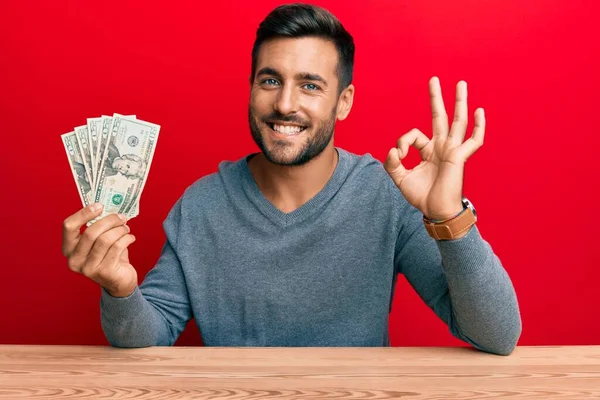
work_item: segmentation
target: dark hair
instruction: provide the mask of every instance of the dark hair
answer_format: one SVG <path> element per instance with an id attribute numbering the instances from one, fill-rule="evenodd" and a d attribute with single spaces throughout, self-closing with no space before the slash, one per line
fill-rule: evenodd
<path id="1" fill-rule="evenodd" d="M 338 93 L 351 84 L 352 80 L 355 48 L 352 36 L 348 33 L 340 22 L 335 16 L 325 9 L 317 6 L 299 3 L 278 6 L 261 22 L 257 30 L 252 52 L 252 61 L 251 82 L 253 81 L 256 71 L 256 66 L 258 54 L 261 45 L 264 41 L 275 38 L 291 38 L 316 37 L 332 41 L 337 49 L 338 55 L 337 73 L 339 82 Z"/>

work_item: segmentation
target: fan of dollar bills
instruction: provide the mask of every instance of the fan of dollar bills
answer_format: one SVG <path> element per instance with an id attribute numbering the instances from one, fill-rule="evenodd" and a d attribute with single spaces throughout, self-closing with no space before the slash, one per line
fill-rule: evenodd
<path id="1" fill-rule="evenodd" d="M 126 116 L 114 113 L 113 117 L 103 116 L 96 118 L 88 118 L 86 125 L 75 127 L 74 131 L 61 135 L 73 176 L 77 186 L 83 206 L 99 202 L 104 206 L 102 214 L 99 218 L 111 213 L 120 213 L 132 218 L 139 214 L 139 202 L 149 172 L 159 133 L 160 126 L 152 123 L 137 119 L 136 116 Z"/>

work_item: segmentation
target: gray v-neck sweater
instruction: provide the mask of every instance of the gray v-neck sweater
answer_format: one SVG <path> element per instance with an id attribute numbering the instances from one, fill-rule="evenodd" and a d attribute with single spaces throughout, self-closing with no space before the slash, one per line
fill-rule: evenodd
<path id="1" fill-rule="evenodd" d="M 514 289 L 502 265 L 475 226 L 460 240 L 436 241 L 427 235 L 420 213 L 405 200 L 379 162 L 369 155 L 358 156 L 338 148 L 339 162 L 330 180 L 317 195 L 293 212 L 283 214 L 264 197 L 250 173 L 246 157 L 234 162 L 221 162 L 218 172 L 204 177 L 189 187 L 174 206 L 163 224 L 167 239 L 160 258 L 138 289 L 127 298 L 114 298 L 103 290 L 101 299 L 102 325 L 109 343 L 119 347 L 138 347 L 173 344 L 189 320 L 194 317 L 206 346 L 389 346 L 388 322 L 397 274 L 403 274 L 422 299 L 448 326 L 452 334 L 482 350 L 500 354 L 510 354 L 520 336 L 521 322 Z"/>

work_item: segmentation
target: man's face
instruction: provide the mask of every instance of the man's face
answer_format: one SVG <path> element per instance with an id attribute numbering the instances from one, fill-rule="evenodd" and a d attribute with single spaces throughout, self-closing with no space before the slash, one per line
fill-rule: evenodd
<path id="1" fill-rule="evenodd" d="M 120 173 L 128 177 L 137 174 L 141 166 L 137 162 L 119 158 L 118 157 L 114 159 L 112 166 Z"/>
<path id="2" fill-rule="evenodd" d="M 318 155 L 327 147 L 333 135 L 337 113 L 338 97 L 338 79 L 336 71 L 338 56 L 335 46 L 332 42 L 312 37 L 307 38 L 277 38 L 262 43 L 258 54 L 249 107 L 249 122 L 253 138 L 268 160 L 278 165 L 302 165 Z"/>

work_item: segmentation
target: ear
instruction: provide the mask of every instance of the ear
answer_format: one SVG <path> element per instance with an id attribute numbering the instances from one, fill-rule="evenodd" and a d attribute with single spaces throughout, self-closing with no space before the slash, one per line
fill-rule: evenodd
<path id="1" fill-rule="evenodd" d="M 337 111 L 337 120 L 344 120 L 349 114 L 352 107 L 354 94 L 354 87 L 351 83 L 349 86 L 344 89 L 340 95 L 338 102 Z"/>

